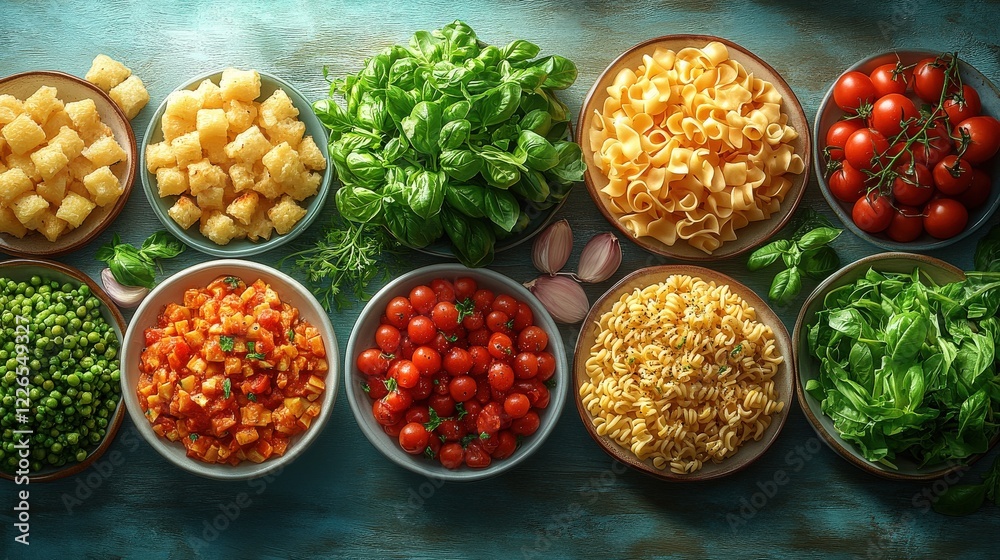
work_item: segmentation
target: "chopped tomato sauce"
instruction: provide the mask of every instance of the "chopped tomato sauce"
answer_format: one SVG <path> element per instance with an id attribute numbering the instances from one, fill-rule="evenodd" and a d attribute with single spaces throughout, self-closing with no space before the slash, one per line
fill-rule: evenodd
<path id="1" fill-rule="evenodd" d="M 306 430 L 320 412 L 328 365 L 324 343 L 318 329 L 299 317 L 299 310 L 283 302 L 271 287 L 259 279 L 249 286 L 237 277 L 220 277 L 204 288 L 187 289 L 182 303 L 169 303 L 158 317 L 156 326 L 145 329 L 145 347 L 141 356 L 138 395 L 144 413 L 158 436 L 183 443 L 189 456 L 208 463 L 228 463 L 234 466 L 245 460 L 260 463 L 287 450 L 289 438 Z"/>

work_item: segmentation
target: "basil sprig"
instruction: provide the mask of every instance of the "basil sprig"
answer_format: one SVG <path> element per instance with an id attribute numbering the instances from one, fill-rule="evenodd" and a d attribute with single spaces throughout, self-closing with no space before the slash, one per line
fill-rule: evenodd
<path id="1" fill-rule="evenodd" d="M 161 230 L 148 237 L 139 249 L 128 243 L 122 243 L 119 235 L 115 233 L 111 242 L 104 245 L 97 250 L 95 258 L 106 263 L 118 283 L 128 286 L 142 286 L 150 289 L 154 286 L 157 269 L 157 259 L 173 258 L 183 252 L 184 246 L 167 232 Z"/>

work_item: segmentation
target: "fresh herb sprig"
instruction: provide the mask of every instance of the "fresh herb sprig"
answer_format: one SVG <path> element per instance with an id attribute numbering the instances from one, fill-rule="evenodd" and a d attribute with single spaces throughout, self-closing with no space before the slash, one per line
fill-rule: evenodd
<path id="1" fill-rule="evenodd" d="M 829 244 L 841 234 L 843 229 L 833 228 L 828 220 L 815 212 L 807 212 L 801 219 L 791 239 L 780 239 L 763 246 L 752 253 L 748 259 L 747 266 L 750 271 L 760 270 L 781 260 L 785 266 L 773 279 L 768 295 L 769 299 L 779 305 L 787 304 L 801 291 L 802 279 L 806 277 L 818 280 L 825 278 L 839 267 L 840 261 L 835 251 Z"/>
<path id="2" fill-rule="evenodd" d="M 950 487 L 932 504 L 932 508 L 937 512 L 945 515 L 958 516 L 968 515 L 975 512 L 988 500 L 995 505 L 1000 505 L 1000 456 L 998 456 L 984 475 L 981 483 L 956 485 Z"/>
<path id="3" fill-rule="evenodd" d="M 129 243 L 122 243 L 119 234 L 115 233 L 111 242 L 100 247 L 94 256 L 97 260 L 105 262 L 117 282 L 126 286 L 140 286 L 152 289 L 155 283 L 155 277 L 159 267 L 159 260 L 172 258 L 183 252 L 184 245 L 167 232 L 162 230 L 154 233 L 146 239 L 138 249 Z"/>

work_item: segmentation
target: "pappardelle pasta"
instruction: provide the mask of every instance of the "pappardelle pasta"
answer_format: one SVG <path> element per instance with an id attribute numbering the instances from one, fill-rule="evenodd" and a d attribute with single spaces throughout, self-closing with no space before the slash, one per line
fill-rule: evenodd
<path id="1" fill-rule="evenodd" d="M 579 392 L 596 432 L 611 439 L 643 461 L 649 459 L 655 468 L 686 475 L 700 470 L 706 461 L 718 463 L 737 452 L 744 441 L 761 439 L 775 415 L 785 408 L 773 380 L 783 360 L 770 327 L 757 321 L 756 310 L 726 284 L 720 285 L 687 275 L 670 275 L 665 281 L 626 293 L 599 319 L 597 335 L 585 367 L 589 380 L 582 383 Z"/>
<path id="2" fill-rule="evenodd" d="M 782 97 L 770 82 L 754 77 L 738 62 L 730 58 L 727 47 L 720 42 L 711 42 L 703 48 L 685 48 L 676 52 L 658 47 L 637 69 L 622 69 L 608 88 L 608 96 L 601 110 L 597 110 L 588 136 L 595 163 L 610 182 L 601 189 L 609 209 L 634 237 L 650 236 L 672 247 L 680 239 L 709 254 L 727 241 L 736 240 L 736 231 L 752 222 L 766 219 L 776 212 L 793 182 L 785 174 L 802 174 L 805 164 L 791 144 L 799 135 L 788 123 L 788 115 L 781 110 Z"/>

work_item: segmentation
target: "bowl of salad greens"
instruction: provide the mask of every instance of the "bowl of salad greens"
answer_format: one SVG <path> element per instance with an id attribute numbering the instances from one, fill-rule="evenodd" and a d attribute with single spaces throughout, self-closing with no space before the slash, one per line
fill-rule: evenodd
<path id="1" fill-rule="evenodd" d="M 485 266 L 493 260 L 495 252 L 523 242 L 546 225 L 575 183 L 582 181 L 585 167 L 580 147 L 570 139 L 570 112 L 554 93 L 572 85 L 578 74 L 573 62 L 557 54 L 539 57 L 540 47 L 522 39 L 499 47 L 481 42 L 472 28 L 459 20 L 433 31 L 417 31 L 405 45 L 394 45 L 365 60 L 362 70 L 331 81 L 330 97 L 314 102 L 313 110 L 330 132 L 330 160 L 341 185 L 334 198 L 341 217 L 358 224 L 377 223 L 404 245 L 435 254 L 453 256 L 469 267 Z"/>
<path id="2" fill-rule="evenodd" d="M 923 255 L 894 252 L 869 256 L 839 270 L 818 286 L 805 303 L 794 326 L 794 358 L 798 364 L 797 398 L 814 430 L 835 451 L 858 468 L 888 479 L 929 480 L 966 467 L 987 452 L 999 439 L 1000 387 L 996 348 L 1000 347 L 1000 273 L 964 272 L 943 261 Z"/>

